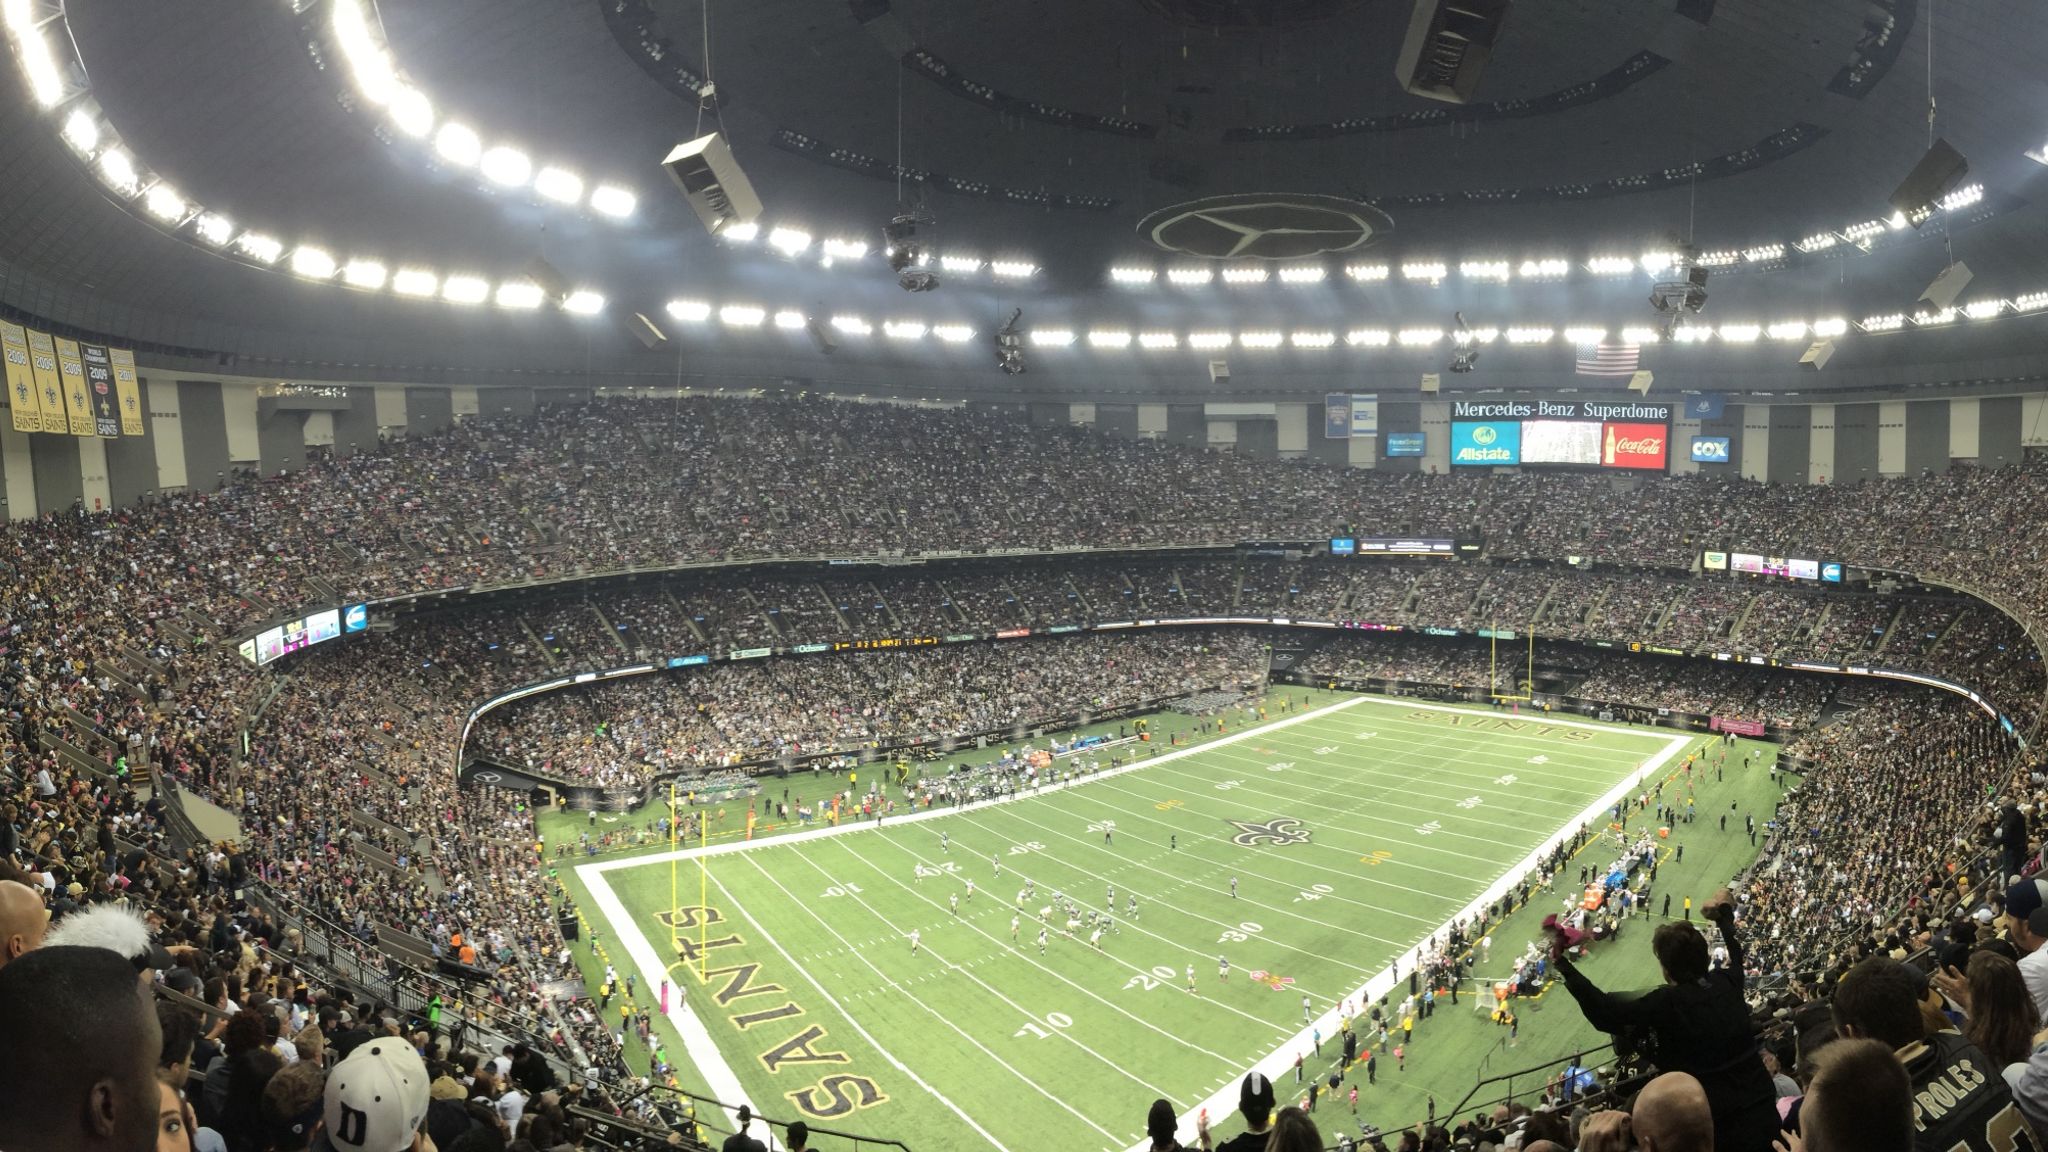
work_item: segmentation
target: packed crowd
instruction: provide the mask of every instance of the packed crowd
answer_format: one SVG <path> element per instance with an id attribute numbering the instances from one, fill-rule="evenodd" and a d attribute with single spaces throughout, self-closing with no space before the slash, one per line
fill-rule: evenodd
<path id="1" fill-rule="evenodd" d="M 1897 608 L 1815 609 L 1804 593 L 1725 580 L 1516 567 L 1260 569 L 1256 562 L 1136 564 L 1038 580 L 1028 568 L 990 579 L 876 580 L 848 589 L 797 576 L 468 612 L 294 659 L 283 677 L 252 676 L 210 642 L 310 602 L 673 562 L 802 554 L 1320 538 L 1339 522 L 1382 533 L 1484 536 L 1491 557 L 1685 566 L 1707 545 L 1904 568 L 1973 585 L 2031 619 L 2048 597 L 2031 526 L 2048 520 L 2048 465 L 1797 490 L 1696 476 L 1647 478 L 1620 499 L 1606 476 L 1384 476 L 1030 428 L 987 413 L 858 405 L 693 400 L 545 412 L 529 420 L 481 421 L 292 474 L 95 516 L 57 515 L 0 528 L 0 707 L 6 794 L 0 851 L 24 895 L 0 883 L 1 946 L 18 956 L 54 910 L 62 923 L 109 904 L 150 909 L 158 943 L 194 948 L 157 967 L 191 972 L 203 1001 L 250 1019 L 222 1090 L 245 1108 L 258 1091 L 246 1070 L 323 1020 L 374 1033 L 387 1013 L 294 984 L 314 960 L 290 955 L 292 931 L 234 894 L 258 885 L 292 915 L 469 961 L 485 976 L 472 995 L 537 1024 L 534 1042 L 562 1061 L 614 1080 L 637 1029 L 547 997 L 542 986 L 572 970 L 535 854 L 532 815 L 515 796 L 458 793 L 451 770 L 468 702 L 556 669 L 679 644 L 784 643 L 822 631 L 992 621 L 1028 626 L 1129 604 L 1229 608 L 1473 627 L 1526 614 L 1559 638 L 1637 640 L 1650 627 L 1678 643 L 1803 645 L 1920 659 L 1991 691 L 2025 720 L 2043 684 L 2037 654 L 2012 622 L 1979 604 L 1901 597 Z M 1798 749 L 1817 764 L 1788 808 L 1774 853 L 1742 893 L 1760 969 L 1830 971 L 1906 932 L 1877 920 L 1900 901 L 1953 894 L 1985 796 L 2013 782 L 1996 732 L 1965 704 L 1874 701 Z M 1022 687 L 999 680 L 1024 657 L 995 645 L 990 668 L 929 675 L 932 690 L 984 697 L 903 709 L 889 677 L 924 675 L 913 661 L 855 674 L 894 654 L 809 662 L 823 686 L 789 687 L 787 668 L 750 672 L 794 704 L 831 695 L 862 705 L 817 727 L 827 742 L 1015 717 L 1031 693 L 1104 699 L 1150 691 L 1092 665 Z M 158 769 L 236 810 L 246 832 L 241 852 L 171 851 L 160 803 L 137 804 L 131 783 Z M 24 1062 L 0 1044 L 0 1147 L 57 1147 L 15 1102 L 59 1091 L 63 1061 Z M 52 981 L 88 982 L 90 965 L 71 953 L 0 967 L 5 1027 L 32 1026 Z M 799 746 L 773 724 L 718 731 L 712 745 Z M 1256 666 L 1242 646 L 1219 640 L 1209 661 L 1219 669 Z M 443 1061 L 465 1100 L 480 1081 L 451 1046 Z M 1768 688 L 1746 706 L 1798 715 L 1802 701 Z M 596 717 L 642 748 L 662 743 L 613 717 Z M 491 1111 L 505 1121 L 504 1090 L 485 1088 Z M 104 1027 L 165 1028 L 105 1014 Z M 1174 665 L 1169 680 L 1217 682 Z M 2022 918 L 2010 939 L 2041 940 Z"/>
<path id="2" fill-rule="evenodd" d="M 1154 634 L 1119 633 L 731 663 L 529 697 L 487 714 L 471 741 L 477 753 L 557 779 L 610 785 L 644 781 L 649 776 L 739 763 L 871 750 L 990 733 L 1003 736 L 1084 714 L 1131 708 L 1218 687 L 1236 688 L 1259 681 L 1265 669 L 1264 633 L 1242 629 Z"/>

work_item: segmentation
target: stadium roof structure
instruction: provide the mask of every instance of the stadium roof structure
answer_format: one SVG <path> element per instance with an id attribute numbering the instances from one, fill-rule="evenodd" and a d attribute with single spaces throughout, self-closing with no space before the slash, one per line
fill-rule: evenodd
<path id="1" fill-rule="evenodd" d="M 1597 261 L 1694 247 L 1712 266 L 1707 321 L 1914 316 L 1917 294 L 1954 258 L 1976 277 L 1962 299 L 2006 306 L 1886 335 L 1851 330 L 1824 374 L 1801 374 L 1783 342 L 1659 352 L 1659 381 L 1771 390 L 2048 376 L 2042 315 L 2009 306 L 2048 287 L 2048 13 L 2013 0 L 1968 6 L 1921 0 L 1594 0 L 1513 8 L 1469 104 L 1440 103 L 1404 92 L 1395 70 L 1412 7 L 1380 0 L 1053 0 L 998 6 L 919 0 L 763 0 L 711 6 L 680 0 L 362 0 L 367 25 L 434 114 L 531 158 L 498 179 L 401 130 L 367 93 L 335 29 L 336 0 L 240 5 L 167 0 L 145 5 L 73 3 L 51 30 L 123 144 L 187 198 L 332 256 L 505 282 L 539 257 L 605 299 L 600 315 L 459 305 L 321 283 L 229 258 L 118 196 L 62 136 L 66 108 L 37 109 L 9 53 L 0 112 L 0 304 L 18 315 L 129 340 L 161 364 L 233 363 L 244 374 L 527 383 L 553 376 L 659 383 L 678 372 L 872 381 L 917 392 L 1187 389 L 1206 375 L 1196 354 L 1146 357 L 1114 339 L 1035 356 L 1025 377 L 997 375 L 988 342 L 1013 307 L 1031 324 L 1133 331 L 1449 327 L 1455 310 L 1482 324 L 1654 326 L 1647 299 L 1656 271 L 1597 272 Z M 760 238 L 744 245 L 709 236 L 657 163 L 677 142 L 721 129 L 765 204 Z M 1438 352 L 1361 359 L 1341 341 L 1318 357 L 1285 342 L 1257 373 L 1241 350 L 1232 392 L 1413 378 Z M 1928 148 L 1930 75 L 1940 136 L 1968 157 L 1971 194 L 1918 227 L 1895 225 L 1887 198 Z M 880 259 L 882 225 L 912 203 L 931 213 L 946 268 L 938 292 L 906 297 Z M 826 359 L 795 323 L 740 332 L 753 307 L 817 318 L 858 313 L 875 329 Z M 1502 385 L 1571 384 L 1570 348 L 1490 352 Z M 735 319 L 682 331 L 663 311 L 675 299 L 742 305 Z M 588 190 L 603 181 L 631 189 L 638 207 L 622 220 L 590 209 Z M 1275 276 L 1175 284 L 1171 271 L 1259 264 Z M 581 178 L 577 205 L 534 193 L 543 166 Z M 954 323 L 974 334 L 954 348 L 883 340 Z M 645 312 L 673 341 L 644 350 L 618 321 Z"/>

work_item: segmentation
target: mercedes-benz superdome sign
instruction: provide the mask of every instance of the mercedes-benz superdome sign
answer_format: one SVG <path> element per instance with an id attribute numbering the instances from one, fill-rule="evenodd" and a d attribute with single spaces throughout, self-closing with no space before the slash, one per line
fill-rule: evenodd
<path id="1" fill-rule="evenodd" d="M 1371 205 L 1338 197 L 1304 193 L 1249 193 L 1206 198 L 1154 211 L 1139 222 L 1138 232 L 1163 249 L 1192 256 L 1217 259 L 1294 259 L 1366 248 L 1392 231 L 1392 218 Z"/>

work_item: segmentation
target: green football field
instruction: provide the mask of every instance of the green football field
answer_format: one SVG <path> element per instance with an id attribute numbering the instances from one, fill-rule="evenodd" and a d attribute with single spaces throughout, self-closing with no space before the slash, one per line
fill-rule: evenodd
<path id="1" fill-rule="evenodd" d="M 1422 942 L 1497 893 L 1542 851 L 1648 779 L 1668 777 L 1695 739 L 1674 734 L 1362 696 L 1016 800 L 716 846 L 699 853 L 639 855 L 578 866 L 618 969 L 637 974 L 642 1006 L 665 978 L 684 993 L 668 1003 L 690 1086 L 773 1114 L 901 1140 L 912 1148 L 1128 1149 L 1140 1144 L 1147 1107 L 1163 1096 L 1191 1123 L 1205 1107 L 1220 1132 L 1230 1132 L 1239 1078 L 1262 1066 L 1290 1098 L 1301 1053 L 1310 1078 L 1330 1071 L 1340 1008 L 1384 995 Z M 1499 1030 L 1474 1013 L 1469 986 L 1462 1004 L 1419 1023 L 1406 1064 L 1433 1064 L 1446 1109 L 1473 1081 Z M 1371 1086 L 1359 1070 L 1360 1112 L 1384 1123 L 1419 1120 L 1426 1096 L 1389 1048 Z M 1056 911 L 1039 946 L 1040 912 L 1058 891 L 1090 912 L 1112 906 L 1117 927 L 1094 946 Z M 1481 954 L 1479 976 L 1505 975 L 1524 939 Z M 1316 1116 L 1328 1133 L 1351 1124 L 1348 1104 L 1326 1100 Z M 1461 1056 L 1452 1067 L 1438 1052 L 1454 1038 Z M 1583 1022 L 1559 1043 L 1585 1044 Z M 1534 1051 L 1496 1061 L 1534 1063 Z"/>

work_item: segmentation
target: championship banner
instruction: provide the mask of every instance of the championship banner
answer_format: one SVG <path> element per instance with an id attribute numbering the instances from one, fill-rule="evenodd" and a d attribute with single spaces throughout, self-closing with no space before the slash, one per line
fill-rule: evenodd
<path id="1" fill-rule="evenodd" d="M 133 350 L 113 348 L 108 351 L 113 370 L 117 396 L 121 435 L 139 437 L 146 435 Z"/>
<path id="2" fill-rule="evenodd" d="M 87 343 L 81 345 L 81 353 L 86 375 L 89 402 L 94 424 L 94 435 L 104 438 L 117 438 L 122 434 L 116 407 L 112 367 L 106 346 Z"/>
<path id="3" fill-rule="evenodd" d="M 1352 412 L 1351 395 L 1344 393 L 1327 393 L 1325 403 L 1325 439 L 1347 439 L 1351 434 Z"/>
<path id="4" fill-rule="evenodd" d="M 77 342 L 59 337 L 55 342 L 70 435 L 88 437 L 95 435 L 82 355 Z"/>
<path id="5" fill-rule="evenodd" d="M 28 329 L 27 333 L 31 354 L 31 367 L 41 414 L 41 431 L 62 434 L 68 431 L 63 396 L 63 384 L 59 370 L 56 350 L 50 334 Z"/>
<path id="6" fill-rule="evenodd" d="M 31 369 L 25 329 L 17 325 L 0 322 L 0 345 L 4 345 L 5 379 L 12 415 L 12 428 L 18 432 L 40 432 L 42 428 L 41 412 Z"/>

